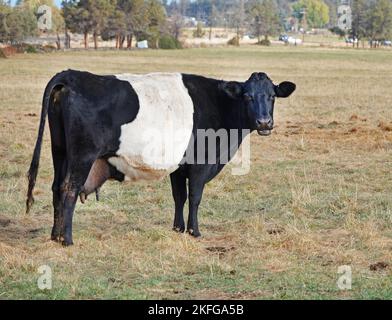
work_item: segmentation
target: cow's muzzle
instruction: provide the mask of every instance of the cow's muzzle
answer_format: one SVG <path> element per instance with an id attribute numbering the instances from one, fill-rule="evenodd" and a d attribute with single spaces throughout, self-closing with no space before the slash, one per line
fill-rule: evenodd
<path id="1" fill-rule="evenodd" d="M 256 121 L 257 125 L 257 131 L 260 136 L 267 136 L 271 135 L 271 133 L 274 127 L 274 120 L 273 122 L 272 118 L 267 118 L 265 119 L 261 119 Z"/>

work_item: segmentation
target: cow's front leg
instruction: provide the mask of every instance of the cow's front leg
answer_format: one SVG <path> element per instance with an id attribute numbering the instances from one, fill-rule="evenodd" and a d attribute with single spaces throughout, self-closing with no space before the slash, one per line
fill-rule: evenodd
<path id="1" fill-rule="evenodd" d="M 175 206 L 175 216 L 173 230 L 177 232 L 184 233 L 185 231 L 185 224 L 183 212 L 185 203 L 187 199 L 187 194 L 186 177 L 182 175 L 180 171 L 177 171 L 170 175 L 171 180 L 172 190 Z"/>
<path id="2" fill-rule="evenodd" d="M 187 228 L 187 232 L 191 235 L 195 237 L 201 237 L 201 233 L 199 232 L 198 219 L 198 212 L 199 206 L 201 202 L 204 189 L 205 185 L 205 181 L 201 181 L 200 177 L 195 179 L 190 179 L 189 184 L 189 215 Z"/>

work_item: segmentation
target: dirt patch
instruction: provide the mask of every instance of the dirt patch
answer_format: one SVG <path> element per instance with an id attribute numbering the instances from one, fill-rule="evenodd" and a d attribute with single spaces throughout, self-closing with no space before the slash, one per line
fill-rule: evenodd
<path id="1" fill-rule="evenodd" d="M 8 47 L 0 48 L 0 58 L 5 58 L 9 57 L 18 53 L 18 49 L 14 46 L 6 46 Z"/>
<path id="2" fill-rule="evenodd" d="M 33 223 L 30 221 L 22 219 L 17 219 L 13 220 L 0 215 L 0 242 L 7 244 L 14 245 L 15 241 L 22 240 L 22 241 L 26 240 L 30 240 L 39 237 L 44 230 L 44 228 L 40 226 L 46 224 L 42 223 Z"/>
<path id="3" fill-rule="evenodd" d="M 331 127 L 335 127 L 339 125 L 339 122 L 335 121 L 333 121 L 329 123 L 328 126 Z"/>
<path id="4" fill-rule="evenodd" d="M 392 132 L 392 123 L 387 124 L 387 123 L 380 121 L 378 127 L 382 130 L 388 132 Z"/>
<path id="5" fill-rule="evenodd" d="M 7 227 L 11 224 L 11 220 L 7 218 L 0 217 L 0 227 L 4 227 L 3 228 Z"/>
<path id="6" fill-rule="evenodd" d="M 231 251 L 234 251 L 236 249 L 233 245 L 233 247 L 227 247 L 216 246 L 212 247 L 207 247 L 206 250 L 212 253 L 217 254 L 220 256 L 222 256 L 226 254 Z"/>
<path id="7" fill-rule="evenodd" d="M 23 116 L 27 117 L 35 117 L 39 116 L 35 113 L 28 113 Z"/>
<path id="8" fill-rule="evenodd" d="M 355 114 L 351 116 L 349 120 L 352 122 L 356 121 L 367 122 L 367 118 L 364 118 L 359 116 Z"/>
<path id="9" fill-rule="evenodd" d="M 217 300 L 215 299 L 222 300 L 246 300 L 262 298 L 270 295 L 272 293 L 260 290 L 250 291 L 227 292 L 215 289 L 207 289 L 201 291 L 197 293 L 197 299 L 204 300 Z"/>
<path id="10" fill-rule="evenodd" d="M 277 235 L 281 234 L 285 232 L 284 228 L 278 227 L 272 227 L 274 228 L 267 229 L 267 233 L 270 235 Z"/>
<path id="11" fill-rule="evenodd" d="M 32 229 L 26 228 L 22 226 L 12 224 L 2 230 L 1 231 L 0 238 L 0 242 L 8 243 L 12 244 L 14 240 L 27 240 L 36 238 L 40 236 L 41 231 L 45 230 L 42 228 L 36 228 Z"/>
<path id="12" fill-rule="evenodd" d="M 385 270 L 389 268 L 389 264 L 385 262 L 379 262 L 374 264 L 373 264 L 369 267 L 371 271 L 380 271 Z"/>

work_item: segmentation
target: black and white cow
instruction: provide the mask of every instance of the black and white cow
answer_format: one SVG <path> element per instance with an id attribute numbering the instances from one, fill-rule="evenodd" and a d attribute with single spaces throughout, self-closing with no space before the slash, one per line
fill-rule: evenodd
<path id="1" fill-rule="evenodd" d="M 271 134 L 274 124 L 273 117 L 275 98 L 286 98 L 295 91 L 296 85 L 285 81 L 276 87 L 265 73 L 255 73 L 245 82 L 229 82 L 193 75 L 174 73 L 161 73 L 142 75 L 97 76 L 89 73 L 69 70 L 58 74 L 50 81 L 45 91 L 38 138 L 29 172 L 27 212 L 34 202 L 33 191 L 37 176 L 45 123 L 48 115 L 51 134 L 52 152 L 54 166 L 53 199 L 54 213 L 53 240 L 62 242 L 64 246 L 72 245 L 72 219 L 78 196 L 83 203 L 87 196 L 95 192 L 109 179 L 120 181 L 156 180 L 170 175 L 175 206 L 174 231 L 187 232 L 196 237 L 200 236 L 197 215 L 205 185 L 220 173 L 227 162 L 221 161 L 221 149 L 213 152 L 214 163 L 207 162 L 199 163 L 196 159 L 211 157 L 211 150 L 197 150 L 197 130 L 239 130 L 240 134 L 235 139 L 229 138 L 228 147 L 237 150 L 248 132 L 256 131 L 263 136 Z M 186 229 L 183 214 L 184 204 L 189 197 L 189 218 Z M 194 149 L 193 158 L 184 157 L 190 148 Z"/>

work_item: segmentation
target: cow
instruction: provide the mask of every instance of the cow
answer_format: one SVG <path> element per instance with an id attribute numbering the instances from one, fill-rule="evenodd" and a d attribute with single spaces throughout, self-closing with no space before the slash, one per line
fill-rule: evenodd
<path id="1" fill-rule="evenodd" d="M 262 137 L 270 135 L 274 127 L 274 107 L 276 98 L 288 98 L 296 89 L 296 84 L 287 81 L 275 86 L 266 73 L 255 73 L 245 82 L 219 80 L 196 75 L 175 73 L 155 73 L 143 75 L 124 74 L 111 76 L 101 76 L 79 71 L 68 70 L 55 75 L 48 84 L 44 93 L 38 136 L 28 175 L 29 184 L 26 204 L 28 213 L 34 203 L 33 192 L 36 182 L 45 125 L 48 117 L 51 139 L 51 147 L 54 169 L 53 193 L 54 223 L 51 235 L 51 240 L 60 242 L 65 246 L 73 245 L 72 232 L 72 220 L 78 197 L 83 204 L 89 195 L 97 192 L 107 180 L 126 181 L 154 181 L 170 176 L 175 208 L 174 230 L 181 233 L 187 232 L 194 237 L 200 237 L 198 211 L 205 185 L 217 176 L 227 163 L 223 159 L 221 150 L 200 150 L 197 132 L 201 130 L 225 131 L 236 130 L 240 132 L 236 137 L 228 139 L 228 149 L 237 150 L 247 135 L 256 130 Z M 183 214 L 185 202 L 189 199 L 189 217 L 186 229 Z M 208 158 L 216 161 L 199 161 Z M 186 154 L 192 148 L 191 156 Z M 230 152 L 229 161 L 234 156 Z"/>

